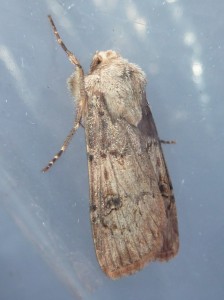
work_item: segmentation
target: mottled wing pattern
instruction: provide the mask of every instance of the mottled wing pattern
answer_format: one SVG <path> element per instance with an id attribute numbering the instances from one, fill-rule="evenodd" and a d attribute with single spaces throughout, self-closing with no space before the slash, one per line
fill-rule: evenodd
<path id="1" fill-rule="evenodd" d="M 103 270 L 109 277 L 114 278 L 133 273 L 141 268 L 150 261 L 158 259 L 168 259 L 172 256 L 170 251 L 173 247 L 173 233 L 169 237 L 168 220 L 170 216 L 176 218 L 175 206 L 168 173 L 162 174 L 162 168 L 165 164 L 159 141 L 155 130 L 153 139 L 145 128 L 154 127 L 154 121 L 151 125 L 140 123 L 138 128 L 130 124 L 124 119 L 113 120 L 106 106 L 103 94 L 96 91 L 92 96 L 88 104 L 88 109 L 86 127 L 87 148 L 89 163 L 90 197 L 91 204 L 90 209 L 92 228 L 97 258 Z M 150 112 L 148 106 L 142 106 L 144 119 Z M 156 166 L 152 161 L 152 157 L 157 161 Z M 156 170 L 161 163 L 161 172 Z M 178 228 L 172 229 L 174 232 Z M 167 233 L 169 238 L 166 238 Z"/>

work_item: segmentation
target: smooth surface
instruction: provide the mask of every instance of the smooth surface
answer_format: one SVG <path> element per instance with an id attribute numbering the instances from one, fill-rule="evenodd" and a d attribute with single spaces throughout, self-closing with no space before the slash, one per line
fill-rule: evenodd
<path id="1" fill-rule="evenodd" d="M 224 239 L 223 128 L 224 101 L 223 78 L 223 55 L 224 51 L 223 20 L 224 3 L 220 1 L 176 1 L 136 1 L 97 0 L 91 1 L 14 1 L 0 3 L 0 79 L 1 94 L 0 109 L 1 146 L 0 151 L 1 174 L 0 187 L 0 298 L 4 300 L 27 299 L 64 299 L 134 299 L 222 299 L 224 295 L 223 275 L 224 267 Z M 117 281 L 111 281 L 101 272 L 95 257 L 89 218 L 87 161 L 85 151 L 84 131 L 81 127 L 67 151 L 48 174 L 42 174 L 40 170 L 60 148 L 72 125 L 74 114 L 74 106 L 66 86 L 66 80 L 73 71 L 73 67 L 57 44 L 47 18 L 47 14 L 51 14 L 67 47 L 77 55 L 87 73 L 94 51 L 112 49 L 118 51 L 126 58 L 142 67 L 148 78 L 147 94 L 161 139 L 176 139 L 177 145 L 164 145 L 164 151 L 174 187 L 178 211 L 180 235 L 180 251 L 178 256 L 168 263 L 153 263 L 137 274 Z"/>

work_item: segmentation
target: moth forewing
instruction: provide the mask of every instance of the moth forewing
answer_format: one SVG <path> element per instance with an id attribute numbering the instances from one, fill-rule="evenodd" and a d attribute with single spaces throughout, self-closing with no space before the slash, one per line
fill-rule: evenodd
<path id="1" fill-rule="evenodd" d="M 97 52 L 93 58 L 88 75 L 84 77 L 82 68 L 77 59 L 65 46 L 61 39 L 51 18 L 50 19 L 58 42 L 66 52 L 71 62 L 77 66 L 75 72 L 68 81 L 71 91 L 77 102 L 77 113 L 73 128 L 59 152 L 44 170 L 48 170 L 65 149 L 81 121 L 84 122 L 86 138 L 89 174 L 90 198 L 90 213 L 93 236 L 97 258 L 102 269 L 109 277 L 114 279 L 134 273 L 143 267 L 148 262 L 156 260 L 168 260 L 178 252 L 178 232 L 176 210 L 171 184 L 154 121 L 146 99 L 145 90 L 146 81 L 144 72 L 137 66 L 122 58 L 119 54 L 112 50 Z"/>
<path id="2" fill-rule="evenodd" d="M 114 278 L 133 273 L 141 268 L 149 261 L 160 259 L 168 259 L 176 253 L 178 248 L 177 223 L 173 222 L 173 226 L 168 233 L 166 228 L 171 225 L 167 217 L 169 213 L 167 197 L 173 197 L 172 190 L 155 125 L 145 97 L 144 87 L 146 82 L 144 74 L 138 67 L 117 55 L 108 51 L 98 53 L 100 63 L 85 79 L 85 85 L 87 93 L 88 105 L 86 123 L 86 140 L 89 153 L 89 179 L 90 183 L 91 219 L 93 234 L 97 257 L 102 268 L 109 277 Z M 176 211 L 172 208 L 172 218 L 176 219 Z M 168 239 L 167 234 L 172 236 Z M 106 64 L 102 57 L 106 59 Z"/>

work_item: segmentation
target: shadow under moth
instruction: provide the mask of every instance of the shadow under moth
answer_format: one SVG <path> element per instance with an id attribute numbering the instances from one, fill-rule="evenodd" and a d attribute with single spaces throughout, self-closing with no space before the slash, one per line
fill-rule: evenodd
<path id="1" fill-rule="evenodd" d="M 76 115 L 73 126 L 61 149 L 43 170 L 47 171 L 66 149 L 72 137 L 81 123 L 85 129 L 89 176 L 90 196 L 90 212 L 92 231 L 97 259 L 102 269 L 109 277 L 113 279 L 134 273 L 142 268 L 148 263 L 155 260 L 166 261 L 175 256 L 179 247 L 177 218 L 175 202 L 171 183 L 161 146 L 162 142 L 159 138 L 150 108 L 147 102 L 145 90 L 146 80 L 144 72 L 136 65 L 127 61 L 116 52 L 112 50 L 97 52 L 93 57 L 88 76 L 84 74 L 83 69 L 75 55 L 67 49 L 59 35 L 50 15 L 49 19 L 58 43 L 65 51 L 71 63 L 76 67 L 75 71 L 68 80 L 68 84 L 76 103 Z"/>

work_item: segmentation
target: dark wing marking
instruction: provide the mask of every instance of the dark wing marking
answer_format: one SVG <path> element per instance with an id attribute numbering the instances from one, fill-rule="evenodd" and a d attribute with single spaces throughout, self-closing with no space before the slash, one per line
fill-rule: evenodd
<path id="1" fill-rule="evenodd" d="M 91 212 L 92 228 L 97 257 L 102 268 L 109 277 L 114 278 L 130 274 L 141 268 L 147 263 L 153 260 L 162 259 L 162 254 L 167 223 L 166 211 L 164 208 L 164 198 L 159 185 L 158 175 L 155 171 L 155 167 L 152 162 L 149 153 L 149 141 L 155 142 L 149 135 L 145 135 L 143 130 L 127 123 L 127 121 L 120 119 L 116 121 L 112 120 L 105 105 L 104 99 L 101 93 L 95 93 L 90 100 L 88 109 L 86 127 L 87 149 L 89 156 L 89 169 Z M 164 162 L 161 151 L 159 158 Z M 148 112 L 147 109 L 143 108 L 146 116 Z M 156 140 L 158 146 L 158 137 Z"/>

